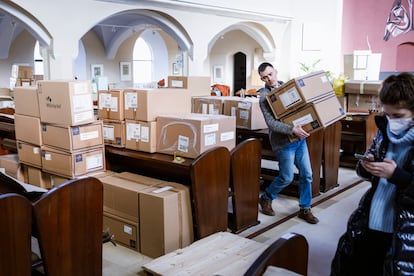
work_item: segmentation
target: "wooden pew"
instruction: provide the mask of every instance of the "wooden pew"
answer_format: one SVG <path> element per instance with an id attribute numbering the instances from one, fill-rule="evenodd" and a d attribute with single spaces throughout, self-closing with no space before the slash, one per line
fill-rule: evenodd
<path id="1" fill-rule="evenodd" d="M 259 224 L 258 217 L 258 205 L 260 189 L 261 159 L 261 143 L 259 139 L 251 138 L 241 142 L 231 151 L 230 172 L 230 187 L 233 211 L 229 215 L 229 227 L 233 233 L 238 233 L 252 226 Z"/>
<path id="2" fill-rule="evenodd" d="M 12 193 L 0 195 L 0 219 L 1 223 L 0 230 L 0 275 L 7 275 L 24 276 L 31 275 L 32 262 L 31 255 L 31 240 L 32 218 L 32 207 L 30 202 L 24 197 L 20 195 Z"/>
<path id="3" fill-rule="evenodd" d="M 37 233 L 37 237 L 45 271 L 47 275 L 102 275 L 102 255 L 103 201 L 103 187 L 101 182 L 95 178 L 89 177 L 89 178 L 70 180 L 50 190 L 33 203 L 33 212 Z"/>

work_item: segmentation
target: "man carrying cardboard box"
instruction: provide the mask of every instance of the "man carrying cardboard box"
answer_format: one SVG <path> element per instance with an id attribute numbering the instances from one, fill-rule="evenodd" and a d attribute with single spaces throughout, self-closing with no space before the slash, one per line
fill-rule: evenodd
<path id="1" fill-rule="evenodd" d="M 292 183 L 294 176 L 294 165 L 298 168 L 299 174 L 299 205 L 300 209 L 298 217 L 313 225 L 320 221 L 312 214 L 310 207 L 312 196 L 312 172 L 309 154 L 306 142 L 306 139 L 310 134 L 304 130 L 300 125 L 293 126 L 283 123 L 274 117 L 272 110 L 265 96 L 271 91 L 283 84 L 283 83 L 277 80 L 277 71 L 270 63 L 264 62 L 258 68 L 258 72 L 260 76 L 261 80 L 265 82 L 265 86 L 259 90 L 260 96 L 260 107 L 269 130 L 269 139 L 279 165 L 279 174 L 265 190 L 261 196 L 259 202 L 262 212 L 267 215 L 274 216 L 275 213 L 272 207 L 272 202 L 285 187 Z M 293 135 L 299 138 L 291 143 L 289 137 Z"/>

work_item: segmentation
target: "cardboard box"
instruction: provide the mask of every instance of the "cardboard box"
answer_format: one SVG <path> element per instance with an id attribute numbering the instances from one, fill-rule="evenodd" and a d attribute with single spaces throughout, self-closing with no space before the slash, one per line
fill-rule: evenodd
<path id="1" fill-rule="evenodd" d="M 182 88 L 186 89 L 187 87 L 187 77 L 183 76 L 168 76 L 168 87 L 171 88 Z"/>
<path id="2" fill-rule="evenodd" d="M 103 120 L 103 131 L 104 143 L 107 145 L 118 147 L 125 147 L 125 121 L 112 120 L 108 120 L 107 119 Z"/>
<path id="3" fill-rule="evenodd" d="M 381 111 L 381 102 L 378 95 L 366 94 L 346 94 L 347 100 L 347 112 L 352 113 L 364 114 L 368 114 L 371 112 L 377 112 Z"/>
<path id="4" fill-rule="evenodd" d="M 184 89 L 165 89 L 130 90 L 124 92 L 125 100 L 125 119 L 141 121 L 155 121 L 159 115 L 166 114 L 170 114 L 191 113 L 191 96 L 189 91 Z"/>
<path id="5" fill-rule="evenodd" d="M 71 179 L 63 177 L 62 177 L 51 174 L 44 172 L 40 169 L 35 167 L 26 165 L 24 169 L 27 169 L 27 183 L 36 186 L 46 189 L 50 189 L 63 183 Z"/>
<path id="6" fill-rule="evenodd" d="M 125 178 L 117 177 L 117 175 L 112 175 L 100 179 L 103 184 L 104 192 L 104 212 L 109 213 L 113 215 L 124 219 L 130 221 L 137 223 L 139 222 L 139 192 L 149 187 L 149 185 Z"/>
<path id="7" fill-rule="evenodd" d="M 197 97 L 192 97 L 192 113 L 211 114 L 224 114 L 223 111 L 223 105 L 224 97 L 218 96 L 199 96 Z"/>
<path id="8" fill-rule="evenodd" d="M 91 147 L 100 146 L 104 146 L 103 133 L 103 123 L 100 121 L 95 121 L 95 122 L 87 124 L 75 126 L 66 126 L 47 124 L 42 124 L 42 139 L 44 145 L 53 147 L 60 148 L 66 151 L 74 151 Z"/>
<path id="9" fill-rule="evenodd" d="M 41 149 L 39 145 L 35 145 L 21 141 L 17 141 L 17 149 L 19 160 L 19 162 L 39 168 L 43 167 L 42 166 L 41 159 Z"/>
<path id="10" fill-rule="evenodd" d="M 149 122 L 130 120 L 126 120 L 125 123 L 126 138 L 125 143 L 125 148 L 135 150 L 152 153 L 156 152 L 157 137 L 156 132 L 156 121 Z"/>
<path id="11" fill-rule="evenodd" d="M 334 91 L 330 82 L 324 71 L 319 71 L 304 76 L 292 79 L 281 86 L 270 92 L 266 96 L 267 100 L 276 118 L 280 118 L 300 107 L 319 98 L 328 95 Z"/>
<path id="12" fill-rule="evenodd" d="M 223 146 L 231 150 L 235 147 L 235 132 L 236 130 L 235 117 L 220 115 L 199 114 L 192 113 L 188 114 L 159 116 L 157 120 L 157 152 L 173 155 L 176 154 L 183 157 L 195 158 L 205 151 L 218 146 Z"/>
<path id="13" fill-rule="evenodd" d="M 126 247 L 136 251 L 140 251 L 139 244 L 139 225 L 137 222 L 129 221 L 125 219 L 115 216 L 109 213 L 104 212 L 103 219 L 103 231 L 106 231 L 112 235 L 114 235 L 114 238 L 117 244 L 120 244 Z"/>
<path id="14" fill-rule="evenodd" d="M 191 244 L 192 240 L 189 236 L 190 230 L 193 227 L 189 220 L 189 213 L 191 213 L 191 208 L 189 208 L 190 201 L 188 196 L 189 192 L 184 190 L 186 188 L 174 188 L 183 185 L 177 184 L 163 183 L 162 185 L 149 188 L 140 192 L 139 196 L 140 222 L 140 233 L 141 241 L 140 243 L 141 253 L 152 258 L 155 258 Z"/>
<path id="15" fill-rule="evenodd" d="M 29 66 L 17 65 L 17 78 L 30 79 L 33 77 L 33 70 L 32 66 Z"/>
<path id="16" fill-rule="evenodd" d="M 119 120 L 121 121 L 125 119 L 124 112 L 124 90 L 120 89 L 121 90 L 111 89 L 113 90 L 105 91 L 102 90 L 98 91 L 98 119 L 104 119 Z"/>
<path id="17" fill-rule="evenodd" d="M 190 92 L 192 96 L 207 96 L 211 94 L 211 77 L 209 76 L 188 76 L 187 79 L 187 88 Z"/>
<path id="18" fill-rule="evenodd" d="M 19 161 L 18 154 L 9 154 L 5 155 L 0 155 L 0 168 L 3 168 L 5 171 L 5 173 L 21 181 L 25 182 L 24 172 L 23 167 Z"/>
<path id="19" fill-rule="evenodd" d="M 344 86 L 344 93 L 359 94 L 363 94 L 374 95 L 378 96 L 382 85 L 382 81 L 372 81 L 352 80 L 346 80 Z"/>
<path id="20" fill-rule="evenodd" d="M 259 104 L 259 98 L 253 97 L 242 98 L 238 97 L 223 97 L 224 115 L 236 117 L 236 127 L 241 128 L 254 130 L 267 128 L 267 125 L 264 119 L 264 117 Z"/>
<path id="21" fill-rule="evenodd" d="M 86 174 L 92 172 L 105 170 L 105 154 L 104 147 L 87 148 L 87 149 L 69 152 L 59 149 L 46 146 L 41 146 L 42 166 L 43 171 L 60 176 L 71 178 L 75 178 Z"/>
<path id="22" fill-rule="evenodd" d="M 18 140 L 33 144 L 34 145 L 40 146 L 43 144 L 41 126 L 40 118 L 36 117 L 29 116 L 17 114 L 14 114 L 14 118 L 15 134 L 16 140 Z"/>
<path id="23" fill-rule="evenodd" d="M 38 89 L 38 96 L 41 122 L 69 126 L 73 126 L 91 123 L 95 121 L 93 106 L 91 86 L 91 82 L 89 81 L 71 80 L 73 81 L 40 81 L 37 83 Z"/>
<path id="24" fill-rule="evenodd" d="M 37 91 L 37 87 L 15 87 L 13 93 L 14 100 L 15 104 L 15 113 L 18 114 L 30 116 L 40 118 L 39 104 Z"/>
<path id="25" fill-rule="evenodd" d="M 336 96 L 334 92 L 332 92 L 331 95 L 324 97 L 306 105 L 298 110 L 283 117 L 280 120 L 285 123 L 293 126 L 297 125 L 301 125 L 304 130 L 310 133 L 315 131 L 326 127 L 335 122 L 344 118 L 346 114 Z M 292 137 L 292 140 L 295 140 L 295 137 Z"/>

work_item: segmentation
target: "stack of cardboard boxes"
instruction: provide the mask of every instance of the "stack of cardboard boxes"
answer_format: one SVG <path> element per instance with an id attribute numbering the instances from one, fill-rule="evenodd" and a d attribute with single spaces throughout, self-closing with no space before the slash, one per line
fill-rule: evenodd
<path id="1" fill-rule="evenodd" d="M 28 176 L 28 183 L 46 188 L 50 188 L 67 180 L 105 170 L 105 156 L 101 122 L 96 121 L 93 114 L 92 98 L 90 82 L 86 81 L 39 81 L 36 87 L 16 87 L 14 92 L 15 102 L 15 128 L 19 161 L 27 166 Z"/>
<path id="2" fill-rule="evenodd" d="M 335 122 L 345 117 L 345 112 L 333 90 L 333 88 L 324 71 L 319 71 L 301 77 L 295 78 L 285 83 L 278 88 L 270 92 L 266 97 L 268 102 L 272 109 L 274 116 L 281 121 L 294 126 L 301 125 L 304 130 L 310 133 L 326 127 Z M 296 138 L 292 136 L 292 141 Z"/>

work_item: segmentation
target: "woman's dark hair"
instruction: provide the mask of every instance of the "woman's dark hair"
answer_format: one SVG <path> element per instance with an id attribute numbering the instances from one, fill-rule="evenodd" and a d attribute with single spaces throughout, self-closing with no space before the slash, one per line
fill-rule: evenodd
<path id="1" fill-rule="evenodd" d="M 392 75 L 388 77 L 383 81 L 379 96 L 382 104 L 399 106 L 401 108 L 405 108 L 414 111 L 414 76 L 409 73 L 405 72 L 397 75 Z"/>

